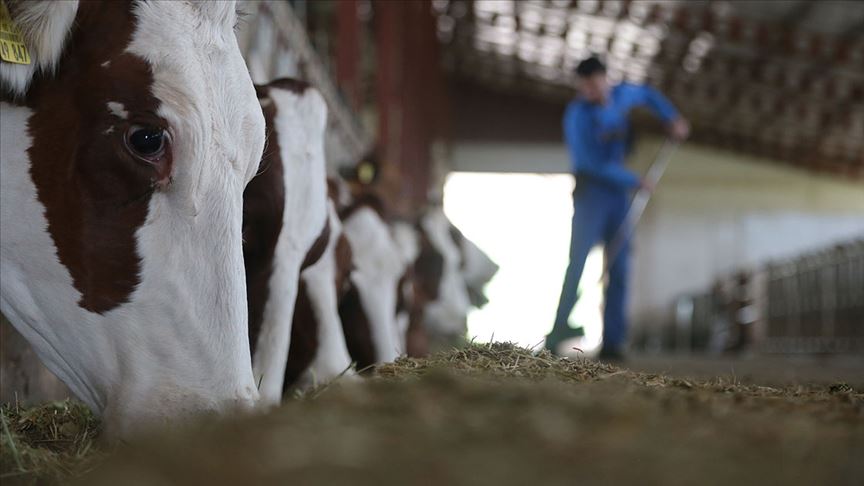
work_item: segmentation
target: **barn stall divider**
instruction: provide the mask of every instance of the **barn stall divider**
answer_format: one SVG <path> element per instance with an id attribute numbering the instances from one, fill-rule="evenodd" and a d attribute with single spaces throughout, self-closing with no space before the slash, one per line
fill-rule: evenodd
<path id="1" fill-rule="evenodd" d="M 653 339 L 665 349 L 683 353 L 703 353 L 716 354 L 742 351 L 791 354 L 820 353 L 864 353 L 864 238 L 793 258 L 771 262 L 754 270 L 742 270 L 717 279 L 712 289 L 700 293 L 681 295 L 674 303 L 674 319 L 672 324 L 662 329 Z M 652 339 L 645 336 L 643 343 Z"/>

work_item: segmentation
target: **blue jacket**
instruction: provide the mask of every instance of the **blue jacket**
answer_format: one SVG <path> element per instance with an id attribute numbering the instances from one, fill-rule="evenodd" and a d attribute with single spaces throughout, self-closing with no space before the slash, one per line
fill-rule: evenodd
<path id="1" fill-rule="evenodd" d="M 570 155 L 573 173 L 625 190 L 637 187 L 640 180 L 638 176 L 624 167 L 625 158 L 628 148 L 629 121 L 628 114 L 633 108 L 647 107 L 664 122 L 669 123 L 679 116 L 675 108 L 664 96 L 649 86 L 623 83 L 612 88 L 608 102 L 604 105 L 597 105 L 578 98 L 568 104 L 563 120 L 563 131 Z"/>

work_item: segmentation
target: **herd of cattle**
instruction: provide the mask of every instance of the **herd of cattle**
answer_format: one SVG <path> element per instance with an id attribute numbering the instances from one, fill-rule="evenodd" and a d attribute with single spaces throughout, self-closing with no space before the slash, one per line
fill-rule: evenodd
<path id="1" fill-rule="evenodd" d="M 266 121 L 268 141 L 259 171 L 244 191 L 243 243 L 249 310 L 249 327 L 255 377 L 260 380 L 259 390 L 264 401 L 277 403 L 290 387 L 315 385 L 344 374 L 371 369 L 375 364 L 392 361 L 401 355 L 421 356 L 427 353 L 428 335 L 463 335 L 472 295 L 482 295 L 483 287 L 498 269 L 493 262 L 450 223 L 439 205 L 430 205 L 415 219 L 392 218 L 384 201 L 358 180 L 327 176 L 323 151 L 327 109 L 319 92 L 302 81 L 281 78 L 256 89 Z"/>
<path id="2" fill-rule="evenodd" d="M 10 16 L 29 52 L 29 63 L 0 62 L 2 142 L 0 146 L 0 277 L 0 310 L 32 346 L 46 366 L 102 418 L 108 436 L 121 437 L 153 424 L 169 422 L 203 412 L 222 412 L 278 403 L 291 390 L 320 384 L 339 376 L 361 374 L 376 364 L 427 352 L 429 336 L 464 334 L 468 308 L 482 302 L 482 289 L 498 267 L 449 222 L 438 204 L 410 218 L 395 218 L 371 187 L 326 173 L 324 150 L 327 108 L 319 93 L 301 81 L 282 79 L 253 87 L 234 35 L 237 16 L 233 2 L 66 2 L 6 0 Z"/>

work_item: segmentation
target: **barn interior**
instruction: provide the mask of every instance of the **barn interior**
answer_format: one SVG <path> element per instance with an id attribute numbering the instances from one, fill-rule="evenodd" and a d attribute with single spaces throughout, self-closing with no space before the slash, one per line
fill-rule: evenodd
<path id="1" fill-rule="evenodd" d="M 484 290 L 489 303 L 471 310 L 457 350 L 449 342 L 421 385 L 378 384 L 357 393 L 340 389 L 306 395 L 270 419 L 198 429 L 184 437 L 152 438 L 86 479 L 84 484 L 113 484 L 139 477 L 142 484 L 282 483 L 291 473 L 307 484 L 572 484 L 582 475 L 588 483 L 711 484 L 860 484 L 864 479 L 864 223 L 864 1 L 823 0 L 246 0 L 237 38 L 254 83 L 288 76 L 307 80 L 328 104 L 327 163 L 331 174 L 365 173 L 396 216 L 410 218 L 439 203 L 452 223 L 500 267 Z M 585 328 L 585 336 L 568 343 L 563 353 L 581 366 L 579 377 L 551 383 L 539 374 L 547 362 L 534 360 L 552 326 L 568 259 L 574 181 L 560 123 L 568 103 L 577 96 L 573 69 L 590 54 L 604 59 L 611 81 L 652 85 L 667 96 L 692 125 L 692 136 L 676 149 L 634 232 L 627 360 L 611 369 L 593 361 L 603 344 L 604 254 L 600 245 L 589 254 L 571 321 Z M 2 478 L 24 484 L 65 482 L 66 474 L 92 473 L 88 451 L 95 420 L 68 402 L 53 402 L 47 420 L 17 407 L 68 398 L 69 391 L 41 365 L 22 337 L 2 322 L 0 401 L 5 402 Z M 632 116 L 635 138 L 628 166 L 639 175 L 648 171 L 667 138 L 663 125 L 644 110 Z M 62 460 L 75 462 L 44 475 L 22 466 L 15 440 L 76 445 Z M 467 356 L 498 380 L 514 369 L 529 383 L 480 384 L 442 369 Z M 400 381 L 423 373 L 426 365 L 396 365 L 381 372 Z M 555 365 L 549 373 L 575 373 L 569 364 Z M 291 442 L 290 436 L 310 441 L 308 451 Z M 622 472 L 614 457 L 639 466 Z M 653 449 L 660 443 L 674 443 L 667 455 Z M 482 408 L 459 415 L 468 402 Z M 311 459 L 332 453 L 332 464 Z M 615 421 L 617 429 L 602 429 L 603 420 Z M 713 444 L 700 455 L 692 452 L 705 443 Z M 263 439 L 271 448 L 257 456 Z M 375 433 L 358 427 L 366 419 Z M 789 415 L 771 423 L 778 410 Z M 64 440 L 63 425 L 75 430 Z M 447 426 L 464 427 L 447 436 Z"/>
<path id="2" fill-rule="evenodd" d="M 424 2 L 297 2 L 293 11 L 305 26 L 311 52 L 290 57 L 279 52 L 289 48 L 264 20 L 246 42 L 252 58 L 268 60 L 251 66 L 254 78 L 301 74 L 316 79 L 330 72 L 333 108 L 330 162 L 335 167 L 355 164 L 371 153 L 380 165 L 382 193 L 406 215 L 441 197 L 449 218 L 502 267 L 487 289 L 490 303 L 469 316 L 468 339 L 510 341 L 529 347 L 539 344 L 551 326 L 567 260 L 573 182 L 560 126 L 564 109 L 575 94 L 573 68 L 585 57 L 596 53 L 607 61 L 612 80 L 650 84 L 666 94 L 693 124 L 693 136 L 676 154 L 640 222 L 635 246 L 630 309 L 632 349 L 643 355 L 846 355 L 863 353 L 861 239 L 864 234 L 864 193 L 861 189 L 864 160 L 864 6 L 854 2 L 776 1 L 615 2 L 593 1 L 436 1 Z M 577 346 L 589 354 L 600 345 L 602 248 L 590 255 L 573 321 L 583 324 L 588 335 Z M 664 138 L 663 126 L 644 111 L 634 115 L 636 141 L 630 161 L 635 172 L 645 173 Z M 741 323 L 734 314 L 744 307 L 752 311 Z"/>

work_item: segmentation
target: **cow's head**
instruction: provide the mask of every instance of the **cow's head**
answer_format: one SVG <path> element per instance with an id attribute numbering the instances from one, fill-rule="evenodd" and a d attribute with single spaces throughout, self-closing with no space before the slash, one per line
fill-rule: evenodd
<path id="1" fill-rule="evenodd" d="M 467 314 L 471 306 L 463 273 L 463 260 L 461 251 L 451 232 L 451 224 L 440 206 L 434 205 L 420 219 L 419 228 L 421 232 L 421 252 L 416 265 L 419 279 L 428 287 L 431 294 L 424 313 L 424 321 L 429 331 L 435 334 L 448 335 L 465 334 L 466 328 Z"/>
<path id="2" fill-rule="evenodd" d="M 457 227 L 451 224 L 450 232 L 460 251 L 462 261 L 460 270 L 465 281 L 471 305 L 478 308 L 483 307 L 488 301 L 484 291 L 485 286 L 499 270 L 499 266 L 471 240 L 465 237 Z"/>
<path id="3" fill-rule="evenodd" d="M 400 250 L 383 213 L 383 206 L 380 200 L 368 194 L 355 201 L 353 205 L 343 212 L 343 231 L 351 246 L 354 268 L 349 277 L 364 318 L 368 320 L 368 326 L 375 351 L 375 362 L 391 362 L 404 352 L 404 337 L 400 332 L 396 319 L 397 293 L 399 282 L 405 272 L 406 264 L 400 256 Z M 343 320 L 351 319 L 342 307 Z"/>
<path id="4" fill-rule="evenodd" d="M 2 188 L 0 241 L 2 270 L 2 311 L 32 344 L 41 358 L 82 400 L 103 415 L 109 435 L 125 435 L 130 429 L 195 413 L 247 406 L 257 398 L 249 351 L 245 287 L 241 243 L 242 191 L 256 171 L 264 143 L 264 120 L 233 31 L 237 19 L 234 2 L 7 2 L 13 20 L 22 31 L 33 60 L 29 66 L 0 63 L 2 86 Z"/>

